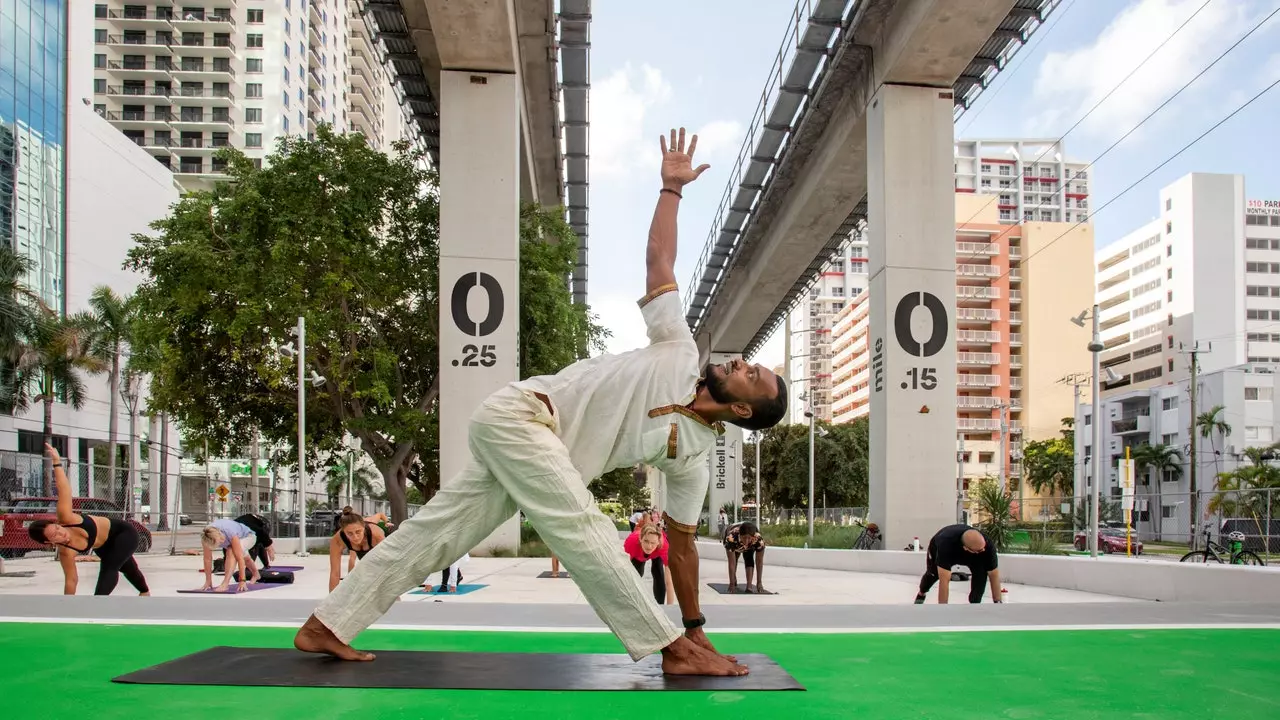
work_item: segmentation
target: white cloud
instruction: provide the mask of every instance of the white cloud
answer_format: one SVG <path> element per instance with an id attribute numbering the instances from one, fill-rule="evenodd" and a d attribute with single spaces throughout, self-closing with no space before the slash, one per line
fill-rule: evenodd
<path id="1" fill-rule="evenodd" d="M 1097 102 L 1196 11 L 1203 0 L 1138 0 L 1119 13 L 1091 44 L 1071 50 L 1050 53 L 1042 60 L 1032 94 L 1031 134 L 1063 133 Z M 1082 123 L 1078 131 L 1094 135 L 1126 132 L 1239 37 L 1256 20 L 1249 3 L 1221 2 L 1210 4 Z M 1181 95 L 1180 99 L 1213 87 L 1212 76 L 1221 70 L 1221 64 Z"/>
<path id="2" fill-rule="evenodd" d="M 732 161 L 735 154 L 740 148 L 745 130 L 743 124 L 737 121 L 715 120 L 704 125 L 696 131 L 698 142 L 694 164 Z"/>
<path id="3" fill-rule="evenodd" d="M 593 179 L 623 174 L 643 164 L 646 159 L 652 158 L 656 167 L 657 135 L 649 138 L 644 137 L 644 121 L 648 110 L 669 100 L 672 93 L 671 85 L 663 78 L 661 71 L 648 65 L 641 65 L 638 70 L 627 64 L 602 80 L 593 84 L 590 105 L 590 122 L 591 144 L 590 170 Z"/>
<path id="4" fill-rule="evenodd" d="M 612 295 L 592 293 L 590 305 L 593 312 L 597 313 L 601 325 L 612 331 L 613 336 L 607 340 L 607 353 L 620 353 L 644 347 L 648 342 L 645 326 L 637 304 L 638 297 L 625 297 L 618 295 Z"/>

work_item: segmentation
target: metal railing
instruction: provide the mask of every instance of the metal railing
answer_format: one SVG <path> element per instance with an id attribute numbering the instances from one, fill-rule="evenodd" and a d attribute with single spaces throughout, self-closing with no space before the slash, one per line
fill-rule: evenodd
<path id="1" fill-rule="evenodd" d="M 695 330 L 699 327 L 720 288 L 722 278 L 736 258 L 756 204 L 766 193 L 787 141 L 803 119 L 807 108 L 811 89 L 823 76 L 833 42 L 842 34 L 844 21 L 855 4 L 854 0 L 797 0 L 792 9 L 785 32 L 736 158 L 731 168 L 727 185 L 715 212 L 715 220 L 687 290 L 685 305 L 686 319 Z"/>

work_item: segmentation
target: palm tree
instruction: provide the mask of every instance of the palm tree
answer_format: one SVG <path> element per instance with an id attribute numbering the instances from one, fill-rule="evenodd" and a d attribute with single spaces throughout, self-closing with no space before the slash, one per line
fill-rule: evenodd
<path id="1" fill-rule="evenodd" d="M 1220 459 L 1216 438 L 1220 435 L 1224 440 L 1232 431 L 1232 427 L 1222 418 L 1226 408 L 1222 405 L 1215 405 L 1207 411 L 1200 414 L 1197 418 L 1195 423 L 1202 438 L 1209 439 L 1215 456 L 1215 474 L 1221 474 Z"/>
<path id="2" fill-rule="evenodd" d="M 32 312 L 47 310 L 39 297 L 24 284 L 24 280 L 31 271 L 33 264 L 27 257 L 17 254 L 12 247 L 6 244 L 0 244 L 0 403 L 8 412 L 13 410 L 16 366 L 22 351 L 24 337 L 31 321 Z"/>
<path id="3" fill-rule="evenodd" d="M 1161 495 L 1162 481 L 1167 475 L 1176 480 L 1183 474 L 1183 465 L 1184 459 L 1181 452 L 1177 447 L 1165 444 L 1152 445 L 1145 443 L 1133 450 L 1132 459 L 1137 473 L 1154 471 L 1158 514 L 1153 515 L 1152 527 L 1158 539 L 1162 528 L 1156 518 L 1163 518 L 1163 508 Z M 1148 474 L 1148 483 L 1150 483 L 1150 474 Z"/>
<path id="4" fill-rule="evenodd" d="M 343 460 L 328 469 L 326 476 L 326 493 L 332 505 L 336 505 L 344 487 L 350 479 L 351 485 L 351 495 L 355 497 L 367 497 L 373 495 L 374 491 L 372 483 L 381 477 L 367 466 L 357 465 L 352 469 L 349 460 Z"/>
<path id="5" fill-rule="evenodd" d="M 102 285 L 95 287 L 89 301 L 96 324 L 91 350 L 92 356 L 110 364 L 110 403 L 108 433 L 108 492 L 114 492 L 117 478 L 118 404 L 120 393 L 121 369 L 121 358 L 124 347 L 129 341 L 131 328 L 130 307 L 131 298 L 118 295 L 109 286 Z"/>
<path id="6" fill-rule="evenodd" d="M 105 370 L 105 364 L 88 352 L 95 322 L 92 315 L 84 313 L 63 317 L 41 312 L 30 317 L 25 333 L 26 338 L 15 366 L 15 382 L 12 401 L 16 410 L 25 411 L 32 401 L 43 403 L 43 439 L 46 444 L 52 443 L 52 409 L 54 403 L 62 394 L 75 410 L 82 409 L 86 398 L 86 388 L 82 373 L 96 374 Z M 52 467 L 46 455 L 44 466 L 45 494 L 52 494 Z"/>

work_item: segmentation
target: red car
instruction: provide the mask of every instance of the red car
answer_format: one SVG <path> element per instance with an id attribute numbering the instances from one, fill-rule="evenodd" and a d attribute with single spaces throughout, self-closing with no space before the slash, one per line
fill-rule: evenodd
<path id="1" fill-rule="evenodd" d="M 1098 546 L 1099 551 L 1108 554 L 1116 553 L 1121 554 L 1126 554 L 1126 532 L 1124 527 L 1100 527 L 1099 531 Z M 1087 549 L 1087 531 L 1077 531 L 1074 536 L 1074 547 L 1081 552 Z M 1137 538 L 1136 532 L 1129 534 L 1128 542 L 1131 548 L 1130 552 L 1135 555 L 1141 555 L 1143 551 L 1143 545 Z"/>
<path id="2" fill-rule="evenodd" d="M 39 519 L 56 520 L 56 499 L 49 497 L 28 497 L 15 499 L 12 506 L 0 516 L 0 556 L 8 558 L 18 558 L 30 551 L 49 548 L 32 539 L 26 530 L 31 522 Z M 106 499 L 72 497 L 72 509 L 78 513 L 117 519 L 124 519 L 124 512 L 117 503 Z M 136 552 L 148 552 L 152 545 L 152 537 L 148 528 L 130 518 L 129 522 L 139 533 L 139 546 Z"/>

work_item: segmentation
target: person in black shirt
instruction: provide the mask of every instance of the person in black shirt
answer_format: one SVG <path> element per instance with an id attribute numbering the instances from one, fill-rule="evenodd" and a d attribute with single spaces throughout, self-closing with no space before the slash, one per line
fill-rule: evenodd
<path id="1" fill-rule="evenodd" d="M 1002 602 L 1001 584 L 999 576 L 997 551 L 994 544 L 981 531 L 964 524 L 957 524 L 943 528 L 932 537 L 927 547 L 926 570 L 921 580 L 914 604 L 923 604 L 929 589 L 940 580 L 938 599 L 939 605 L 948 603 L 952 566 L 965 565 L 971 570 L 970 603 L 980 603 L 989 577 L 991 581 L 992 601 L 996 603 Z"/>

